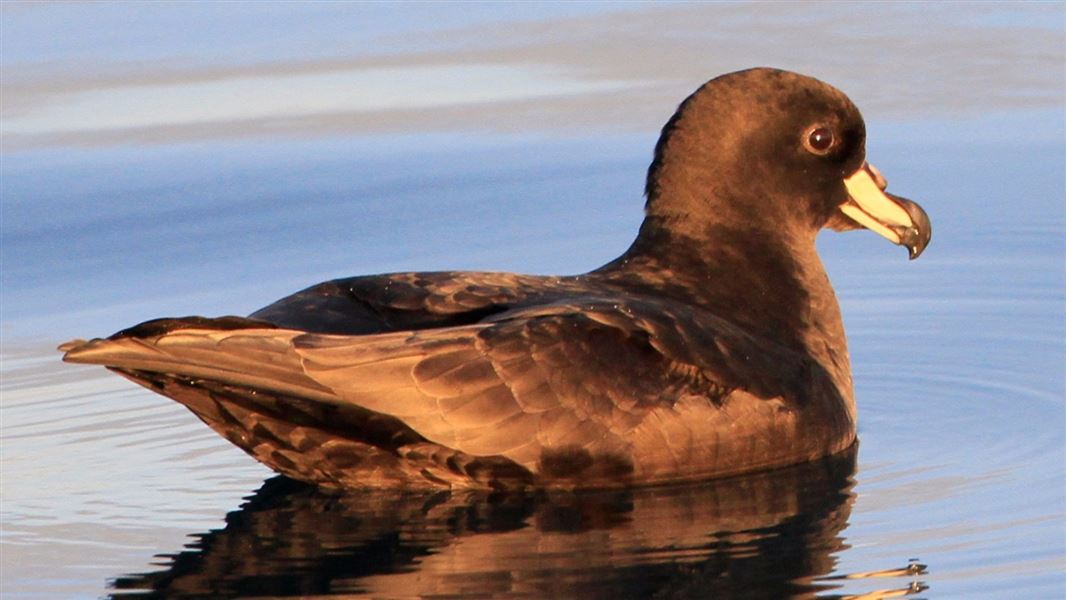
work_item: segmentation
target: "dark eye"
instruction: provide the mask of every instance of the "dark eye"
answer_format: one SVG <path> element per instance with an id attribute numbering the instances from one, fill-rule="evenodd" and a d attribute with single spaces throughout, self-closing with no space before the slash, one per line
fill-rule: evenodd
<path id="1" fill-rule="evenodd" d="M 807 150 L 818 155 L 825 155 L 832 147 L 834 143 L 834 136 L 833 132 L 829 127 L 823 126 L 817 126 L 811 129 L 804 140 L 804 144 Z"/>

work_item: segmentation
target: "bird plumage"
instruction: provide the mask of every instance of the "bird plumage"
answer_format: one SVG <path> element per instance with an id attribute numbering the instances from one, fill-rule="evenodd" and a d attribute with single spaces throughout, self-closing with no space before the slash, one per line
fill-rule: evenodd
<path id="1" fill-rule="evenodd" d="M 836 299 L 814 247 L 814 237 L 826 224 L 845 229 L 863 225 L 837 210 L 855 199 L 850 182 L 866 173 L 862 119 L 846 97 L 819 81 L 782 71 L 757 69 L 713 79 L 685 101 L 664 129 L 649 172 L 647 217 L 635 242 L 619 259 L 583 275 L 558 277 L 476 272 L 401 273 L 334 280 L 311 287 L 244 317 L 151 320 L 105 339 L 65 344 L 68 360 L 102 364 L 141 384 L 181 402 L 226 438 L 278 472 L 326 487 L 463 486 L 494 487 L 564 486 L 583 487 L 662 483 L 709 478 L 797 463 L 844 450 L 855 441 L 855 408 L 844 334 Z M 801 138 L 810 123 L 828 123 L 840 137 L 836 154 L 805 156 Z M 892 241 L 925 247 L 929 222 L 913 202 L 883 196 L 914 216 L 913 232 Z M 905 225 L 891 221 L 886 237 Z"/>

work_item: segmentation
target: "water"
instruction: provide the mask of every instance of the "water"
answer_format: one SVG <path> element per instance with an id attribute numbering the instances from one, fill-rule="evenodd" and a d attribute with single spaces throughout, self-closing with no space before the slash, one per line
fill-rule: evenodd
<path id="1" fill-rule="evenodd" d="M 890 180 L 890 190 L 920 201 L 932 218 L 935 238 L 918 262 L 872 233 L 823 234 L 819 246 L 841 301 L 850 344 L 860 414 L 858 455 L 772 473 L 689 486 L 627 491 L 517 495 L 380 493 L 330 497 L 280 479 L 210 431 L 183 408 L 97 368 L 61 364 L 53 346 L 69 338 L 101 335 L 158 315 L 245 314 L 289 292 L 324 279 L 361 273 L 459 268 L 570 274 L 598 266 L 624 250 L 640 222 L 642 178 L 657 131 L 639 115 L 617 129 L 552 129 L 560 105 L 541 129 L 527 124 L 500 131 L 419 121 L 419 126 L 245 138 L 228 128 L 213 136 L 121 143 L 89 136 L 44 140 L 31 121 L 6 117 L 2 178 L 2 274 L 0 592 L 11 598 L 93 597 L 137 593 L 165 596 L 363 595 L 372 597 L 775 598 L 789 597 L 1054 598 L 1066 595 L 1066 193 L 1061 79 L 1022 78 L 1018 50 L 1005 43 L 980 63 L 1006 83 L 972 99 L 948 93 L 952 74 L 972 63 L 941 48 L 940 78 L 920 70 L 904 84 L 934 86 L 927 102 L 905 110 L 874 95 L 884 76 L 837 62 L 835 82 L 856 97 L 870 124 L 869 156 Z M 973 10 L 970 19 L 995 22 L 983 40 L 1008 39 L 1020 18 L 1038 50 L 1040 14 Z M 880 26 L 912 22 L 914 12 L 884 9 Z M 569 92 L 576 107 L 601 96 L 593 88 Z M 696 83 L 690 80 L 658 107 L 665 113 Z M 899 59 L 922 49 L 917 41 L 884 51 Z M 845 11 L 821 8 L 809 18 L 824 25 Z M 588 28 L 584 8 L 558 17 Z M 459 24 L 502 18 L 486 8 Z M 378 15 L 395 35 L 411 23 Z M 575 122 L 595 125 L 626 116 L 614 114 Z M 443 44 L 431 36 L 408 48 Z M 1047 52 L 1061 63 L 1061 40 Z M 701 78 L 723 70 L 703 64 Z"/>

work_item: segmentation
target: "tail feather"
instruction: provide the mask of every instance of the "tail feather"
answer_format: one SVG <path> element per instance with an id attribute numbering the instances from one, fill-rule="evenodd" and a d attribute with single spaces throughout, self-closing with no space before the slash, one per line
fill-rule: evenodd
<path id="1" fill-rule="evenodd" d="M 60 346 L 65 361 L 102 365 L 139 384 L 183 404 L 220 435 L 279 473 L 328 488 L 476 486 L 480 487 L 527 486 L 532 480 L 532 473 L 505 457 L 475 457 L 428 441 L 400 419 L 364 408 L 350 398 L 344 400 L 306 374 L 294 340 L 306 332 L 271 327 L 255 328 L 256 321 L 227 318 L 218 323 L 201 318 L 159 320 L 132 328 L 106 339 L 74 340 Z"/>
<path id="2" fill-rule="evenodd" d="M 304 374 L 301 359 L 293 349 L 292 340 L 304 332 L 281 329 L 216 329 L 203 327 L 203 319 L 188 328 L 172 327 L 166 331 L 142 337 L 127 334 L 86 341 L 75 340 L 60 346 L 66 362 L 97 364 L 120 370 L 159 373 L 212 381 L 253 389 L 335 403 L 338 399 L 329 389 Z"/>

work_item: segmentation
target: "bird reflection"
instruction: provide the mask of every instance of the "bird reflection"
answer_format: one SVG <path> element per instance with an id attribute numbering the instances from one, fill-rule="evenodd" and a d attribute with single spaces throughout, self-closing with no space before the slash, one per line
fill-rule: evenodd
<path id="1" fill-rule="evenodd" d="M 810 597 L 839 585 L 819 578 L 833 571 L 834 554 L 846 548 L 841 535 L 851 511 L 855 450 L 816 462 L 782 470 L 686 486 L 631 490 L 491 494 L 447 492 L 428 493 L 370 492 L 330 495 L 281 477 L 270 479 L 239 509 L 227 515 L 225 527 L 199 536 L 185 551 L 169 557 L 166 570 L 119 577 L 112 584 L 114 598 L 135 592 L 160 597 L 198 597 L 352 595 L 383 597 L 680 598 L 771 598 Z"/>

